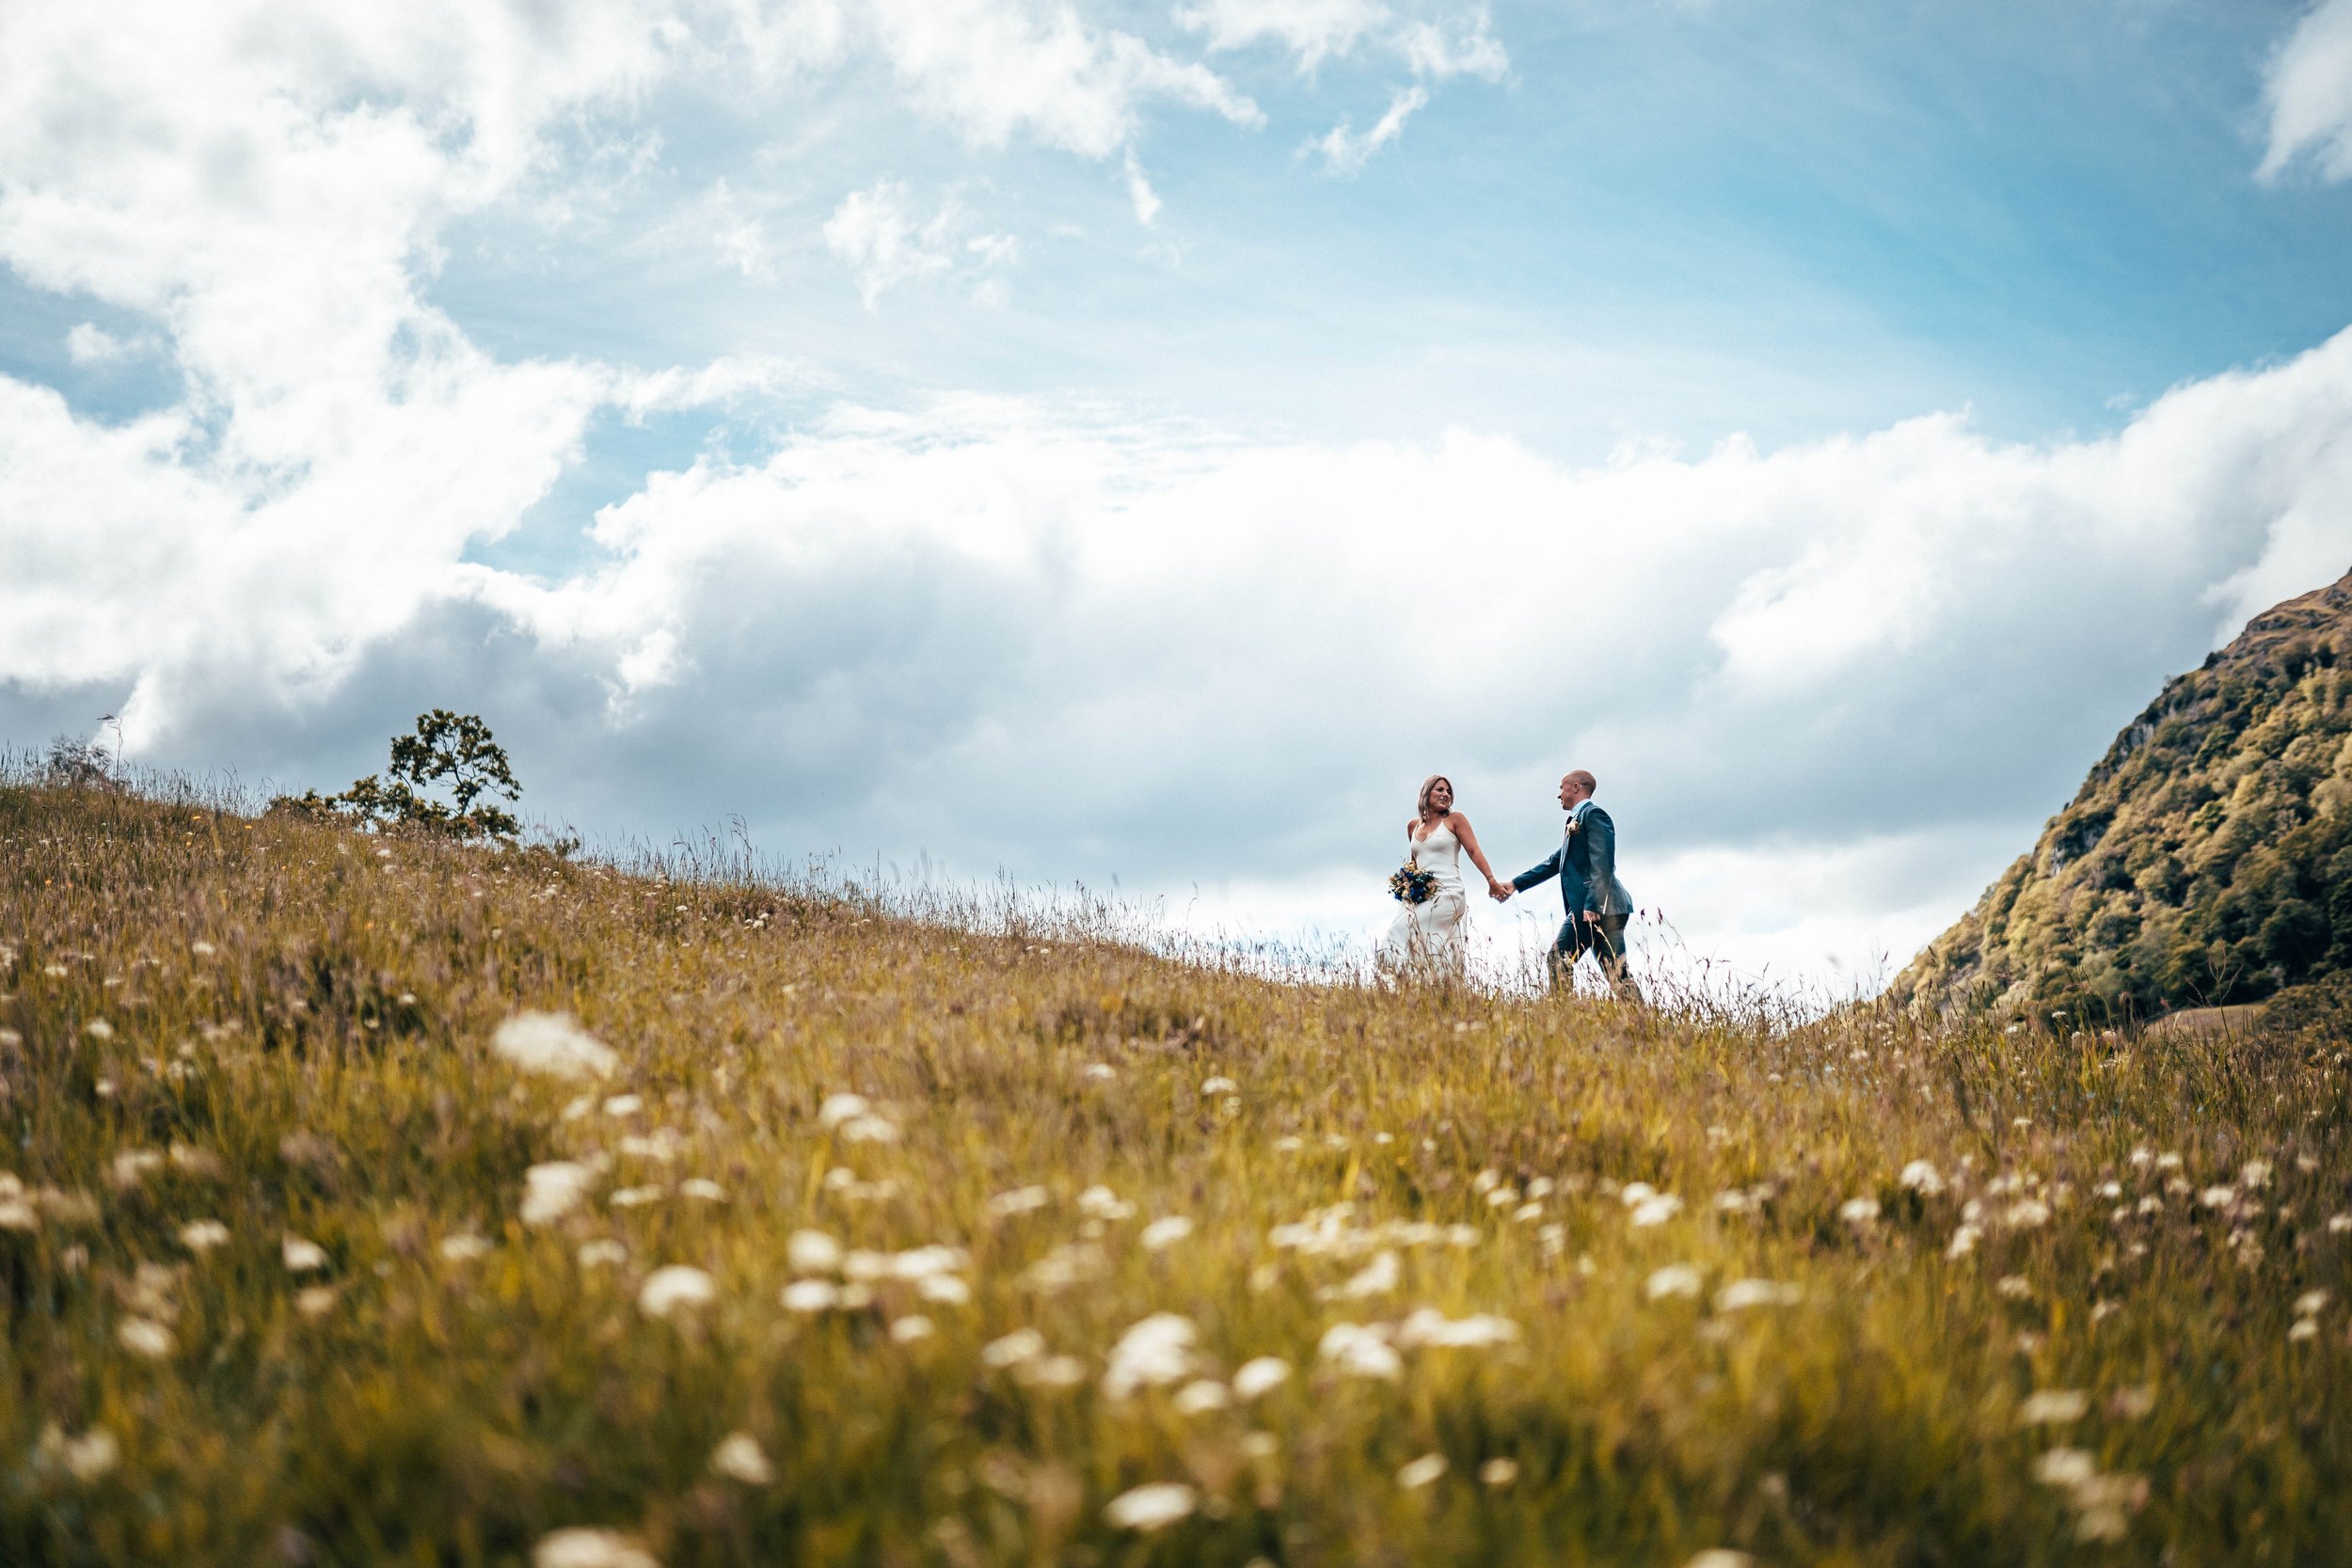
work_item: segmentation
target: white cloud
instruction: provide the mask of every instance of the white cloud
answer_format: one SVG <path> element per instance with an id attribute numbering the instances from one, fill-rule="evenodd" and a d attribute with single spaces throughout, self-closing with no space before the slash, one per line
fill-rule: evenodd
<path id="1" fill-rule="evenodd" d="M 910 214 L 908 191 L 902 184 L 886 181 L 845 198 L 825 226 L 823 234 L 830 250 L 854 269 L 861 296 L 868 311 L 875 309 L 882 293 L 907 280 L 945 274 L 953 263 L 943 248 L 951 210 L 944 210 L 927 222 L 919 222 Z"/>
<path id="2" fill-rule="evenodd" d="M 2265 97 L 2269 118 L 2267 148 L 2257 173 L 2265 181 L 2276 179 L 2299 160 L 2307 160 L 2319 177 L 2331 181 L 2352 180 L 2352 0 L 2317 0 L 2276 51 L 2266 73 Z"/>
<path id="3" fill-rule="evenodd" d="M 1436 79 L 1466 74 L 1499 82 L 1509 71 L 1508 54 L 1492 33 L 1490 17 L 1483 7 L 1440 22 L 1418 21 L 1403 30 L 1399 37 L 1400 51 L 1417 74 Z"/>
<path id="4" fill-rule="evenodd" d="M 1265 40 L 1277 41 L 1295 55 L 1301 72 L 1313 72 L 1327 57 L 1347 55 L 1367 36 L 1394 24 L 1393 12 L 1378 0 L 1206 0 L 1177 10 L 1180 24 L 1207 34 L 1212 50 L 1234 50 Z"/>
<path id="5" fill-rule="evenodd" d="M 108 332 L 92 323 L 84 322 L 71 328 L 67 334 L 66 344 L 70 360 L 76 365 L 86 366 L 117 363 L 147 351 L 150 346 L 144 340 L 127 340 Z"/>
<path id="6" fill-rule="evenodd" d="M 964 236 L 971 218 L 952 196 L 929 218 L 918 219 L 912 211 L 910 192 L 899 182 L 884 181 L 843 199 L 823 229 L 827 247 L 853 270 L 866 309 L 875 310 L 882 293 L 902 283 L 948 276 L 959 268 L 995 269 L 1010 264 L 1019 254 L 1016 237 L 992 233 Z M 982 276 L 972 282 L 984 303 L 1002 304 L 1002 278 Z"/>
<path id="7" fill-rule="evenodd" d="M 1089 28 L 1072 7 L 1032 7 L 1016 0 L 870 0 L 875 30 L 898 75 L 923 110 L 956 126 L 979 146 L 1002 146 L 1017 134 L 1089 157 L 1107 158 L 1132 141 L 1143 103 L 1158 99 L 1212 111 L 1243 127 L 1262 124 L 1263 116 L 1252 102 L 1201 64 L 1176 59 L 1128 32 Z"/>
<path id="8" fill-rule="evenodd" d="M 1401 136 L 1406 119 L 1428 103 L 1427 89 L 1418 86 L 1395 91 L 1388 109 L 1369 132 L 1359 135 L 1353 131 L 1352 123 L 1345 119 L 1311 145 L 1333 171 L 1346 175 L 1359 174 L 1375 152 Z"/>
<path id="9" fill-rule="evenodd" d="M 1508 55 L 1493 33 L 1490 12 L 1486 5 L 1427 7 L 1390 5 L 1381 0 L 1203 0 L 1177 10 L 1178 24 L 1205 35 L 1212 51 L 1230 51 L 1270 42 L 1290 51 L 1301 74 L 1313 74 L 1327 59 L 1351 55 L 1360 47 L 1375 47 L 1406 62 L 1417 75 L 1438 79 L 1468 73 L 1496 81 L 1508 71 Z"/>
<path id="10" fill-rule="evenodd" d="M 1163 204 L 1135 155 L 1130 151 L 1125 157 L 1124 173 L 1131 204 L 1137 223 L 1147 229 L 1154 225 Z"/>

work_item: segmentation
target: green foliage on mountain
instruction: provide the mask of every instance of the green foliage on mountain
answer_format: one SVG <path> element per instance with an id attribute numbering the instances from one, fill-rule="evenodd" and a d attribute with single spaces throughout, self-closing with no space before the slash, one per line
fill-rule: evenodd
<path id="1" fill-rule="evenodd" d="M 2352 969 L 2352 577 L 2271 609 L 2198 670 L 2177 677 L 2122 732 L 2069 805 L 1963 919 L 1916 958 L 1891 988 L 1900 1003 L 2107 1022 L 2192 1006 L 2260 1002 Z"/>

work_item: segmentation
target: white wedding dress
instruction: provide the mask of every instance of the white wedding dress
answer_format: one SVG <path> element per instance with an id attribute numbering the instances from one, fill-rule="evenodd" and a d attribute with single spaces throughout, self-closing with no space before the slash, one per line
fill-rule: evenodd
<path id="1" fill-rule="evenodd" d="M 1435 874 L 1435 895 L 1418 905 L 1404 904 L 1379 945 L 1376 961 L 1382 973 L 1407 981 L 1463 982 L 1467 974 L 1466 897 L 1459 870 L 1460 840 L 1442 822 L 1413 844 L 1410 864 Z"/>

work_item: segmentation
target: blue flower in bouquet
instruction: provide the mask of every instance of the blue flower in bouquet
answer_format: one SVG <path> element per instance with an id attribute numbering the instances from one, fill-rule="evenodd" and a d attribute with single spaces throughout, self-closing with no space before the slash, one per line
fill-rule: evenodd
<path id="1" fill-rule="evenodd" d="M 1417 905 L 1435 896 L 1437 889 L 1437 878 L 1434 872 L 1407 863 L 1391 875 L 1389 885 L 1392 897 L 1409 905 Z"/>

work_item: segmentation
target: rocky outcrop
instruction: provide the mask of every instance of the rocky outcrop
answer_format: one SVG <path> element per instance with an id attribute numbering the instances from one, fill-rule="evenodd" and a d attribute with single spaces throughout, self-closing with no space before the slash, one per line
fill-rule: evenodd
<path id="1" fill-rule="evenodd" d="M 2352 970 L 2352 576 L 2257 615 L 2233 642 L 2173 681 L 2122 732 L 2071 802 L 1963 919 L 1915 958 L 1890 988 L 1897 1002 L 1939 1009 L 1982 1008 L 2104 1022 L 2196 1006 L 2254 1002 Z"/>

